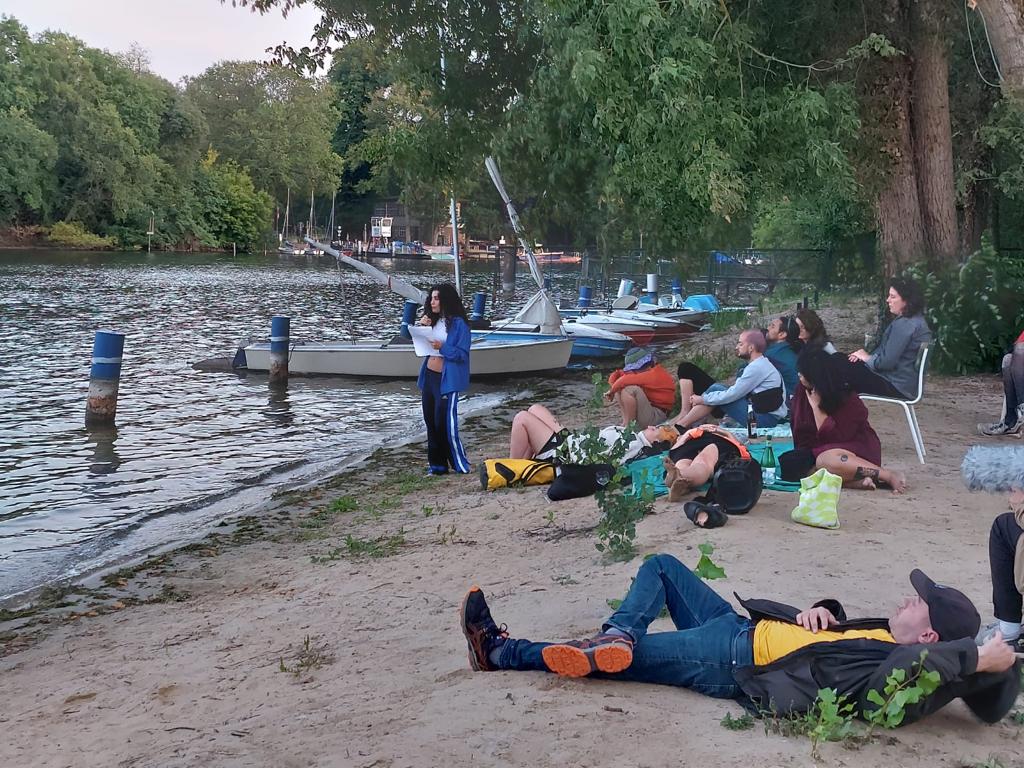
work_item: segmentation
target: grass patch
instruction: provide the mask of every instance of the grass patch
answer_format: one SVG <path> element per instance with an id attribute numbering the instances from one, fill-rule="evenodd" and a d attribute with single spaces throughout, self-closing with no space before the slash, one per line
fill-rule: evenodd
<path id="1" fill-rule="evenodd" d="M 744 731 L 754 728 L 754 719 L 752 715 L 747 712 L 738 718 L 734 718 L 731 713 L 727 713 L 720 721 L 720 725 L 724 728 L 734 731 Z"/>
<path id="2" fill-rule="evenodd" d="M 334 662 L 334 657 L 328 651 L 327 643 L 317 643 L 307 634 L 292 659 L 286 664 L 284 657 L 280 657 L 278 671 L 291 674 L 297 677 Z"/>
<path id="3" fill-rule="evenodd" d="M 323 555 L 311 555 L 311 561 L 315 564 L 328 564 L 344 558 L 356 559 L 365 558 L 383 558 L 395 555 L 406 543 L 404 529 L 400 529 L 397 533 L 390 535 L 386 534 L 375 538 L 365 539 L 347 535 L 342 546 L 334 548 Z"/>
<path id="4" fill-rule="evenodd" d="M 711 317 L 711 329 L 715 332 L 722 332 L 737 329 L 744 329 L 750 326 L 751 321 L 747 310 L 739 309 L 729 309 L 713 313 Z"/>

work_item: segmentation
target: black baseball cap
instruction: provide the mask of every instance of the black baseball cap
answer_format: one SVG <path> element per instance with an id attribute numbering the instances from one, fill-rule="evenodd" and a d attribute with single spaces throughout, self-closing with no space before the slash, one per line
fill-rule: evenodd
<path id="1" fill-rule="evenodd" d="M 911 584 L 928 606 L 930 622 L 942 641 L 950 641 L 969 637 L 974 638 L 980 629 L 981 622 L 979 613 L 971 600 L 957 589 L 936 583 L 919 569 L 914 569 L 910 575 Z"/>

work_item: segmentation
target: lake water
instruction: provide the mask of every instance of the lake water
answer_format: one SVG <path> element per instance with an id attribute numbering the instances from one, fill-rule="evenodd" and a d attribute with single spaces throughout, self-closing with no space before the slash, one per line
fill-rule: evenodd
<path id="1" fill-rule="evenodd" d="M 276 486 L 322 475 L 365 455 L 383 443 L 420 431 L 422 423 L 415 383 L 334 378 L 293 378 L 284 392 L 270 390 L 265 376 L 195 371 L 196 361 L 233 355 L 239 337 L 266 338 L 273 314 L 290 315 L 292 340 L 343 340 L 396 333 L 403 299 L 352 270 L 339 271 L 332 259 L 290 260 L 268 257 L 0 252 L 0 601 L 45 583 L 115 563 L 167 542 L 195 535 L 202 527 L 269 497 Z M 83 422 L 93 337 L 99 328 L 126 334 L 116 431 L 86 431 Z M 452 263 L 378 259 L 375 264 L 422 287 L 452 278 Z M 486 408 L 530 387 L 529 378 L 475 385 L 461 413 Z M 464 294 L 492 288 L 491 264 L 468 262 L 463 268 Z M 577 267 L 553 267 L 546 270 L 567 293 L 574 290 Z M 535 289 L 522 269 L 515 298 L 498 305 L 499 314 L 525 300 Z"/>

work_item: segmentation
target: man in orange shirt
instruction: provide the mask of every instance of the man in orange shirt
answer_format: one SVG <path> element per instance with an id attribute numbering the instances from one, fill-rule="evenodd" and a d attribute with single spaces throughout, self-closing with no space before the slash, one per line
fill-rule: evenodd
<path id="1" fill-rule="evenodd" d="M 619 406 L 622 417 L 622 427 L 636 421 L 638 430 L 665 422 L 675 403 L 676 379 L 656 361 L 652 352 L 648 348 L 638 347 L 627 351 L 623 369 L 614 371 L 609 377 L 610 388 L 604 397 L 607 405 L 614 403 Z"/>
<path id="2" fill-rule="evenodd" d="M 461 620 L 473 670 L 540 670 L 572 677 L 588 676 L 686 687 L 714 697 L 738 699 L 754 711 L 771 711 L 781 716 L 809 711 L 821 688 L 831 688 L 850 701 L 861 716 L 878 708 L 868 695 L 871 690 L 883 691 L 888 675 L 901 668 L 909 680 L 918 664 L 939 674 L 941 684 L 931 695 L 906 705 L 904 723 L 914 722 L 959 697 L 982 721 L 996 722 L 1008 713 L 1020 689 L 1014 654 L 998 632 L 980 647 L 974 642 L 981 620 L 971 600 L 954 588 L 938 585 L 916 568 L 909 576 L 916 595 L 903 601 L 888 619 L 848 619 L 840 603 L 827 599 L 804 611 L 769 600 L 738 600 L 751 616 L 746 619 L 677 559 L 662 553 L 643 563 L 625 599 L 594 638 L 564 643 L 542 643 L 510 638 L 506 626 L 496 626 L 480 588 L 474 586 L 463 600 Z M 666 606 L 677 630 L 648 633 L 648 626 Z"/>

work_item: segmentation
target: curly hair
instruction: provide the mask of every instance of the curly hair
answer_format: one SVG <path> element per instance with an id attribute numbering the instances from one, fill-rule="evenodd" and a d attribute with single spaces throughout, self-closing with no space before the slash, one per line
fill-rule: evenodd
<path id="1" fill-rule="evenodd" d="M 432 326 L 436 325 L 439 319 L 444 318 L 447 326 L 449 320 L 459 317 L 468 324 L 468 317 L 460 296 L 452 283 L 443 283 L 432 286 L 427 293 L 427 297 L 424 303 L 424 314 L 430 318 Z M 431 309 L 431 298 L 435 290 L 438 294 L 440 303 L 440 313 L 435 315 Z"/>

